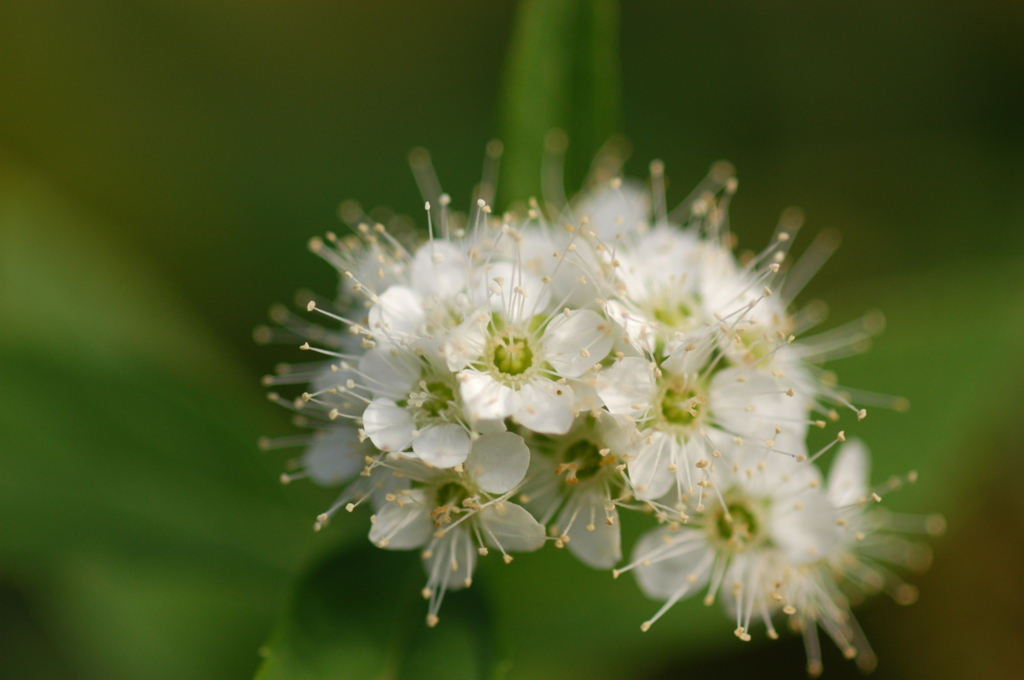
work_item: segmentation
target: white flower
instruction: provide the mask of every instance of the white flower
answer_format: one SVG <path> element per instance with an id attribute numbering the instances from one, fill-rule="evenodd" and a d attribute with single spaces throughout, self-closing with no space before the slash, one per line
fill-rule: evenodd
<path id="1" fill-rule="evenodd" d="M 647 596 L 666 602 L 655 615 L 641 625 L 645 631 L 677 601 L 707 587 L 705 602 L 709 604 L 721 593 L 726 607 L 735 616 L 737 636 L 748 641 L 751 617 L 762 617 L 774 638 L 770 615 L 780 600 L 775 579 L 781 564 L 793 569 L 815 562 L 831 551 L 840 541 L 837 514 L 823 490 L 817 468 L 810 463 L 775 459 L 767 466 L 746 466 L 750 462 L 728 464 L 729 459 L 744 460 L 746 455 L 736 449 L 723 449 L 724 464 L 710 464 L 703 468 L 708 474 L 708 488 L 714 491 L 706 509 L 686 525 L 673 521 L 642 536 L 634 548 L 632 562 L 613 574 L 635 569 L 638 583 Z"/>
<path id="2" fill-rule="evenodd" d="M 651 217 L 651 197 L 647 188 L 642 182 L 616 180 L 607 188 L 582 194 L 572 208 L 573 215 L 579 220 L 584 220 L 603 242 L 613 242 L 617 235 L 646 227 Z"/>
<path id="3" fill-rule="evenodd" d="M 611 177 L 622 163 L 602 157 L 588 185 L 556 218 L 531 199 L 525 213 L 490 214 L 498 148 L 492 145 L 479 199 L 466 218 L 454 213 L 421 152 L 412 161 L 427 198 L 428 240 L 417 246 L 401 243 L 382 225 L 359 224 L 353 237 L 313 239 L 309 247 L 340 273 L 335 301 L 313 297 L 301 303 L 327 320 L 321 327 L 276 306 L 270 316 L 281 328 L 258 328 L 257 340 L 298 342 L 321 361 L 281 366 L 265 385 L 304 385 L 299 397 L 270 399 L 297 412 L 295 423 L 312 434 L 261 441 L 262 448 L 305 447 L 282 480 L 303 478 L 343 488 L 336 502 L 316 519 L 318 530 L 340 509 L 373 506 L 369 539 L 382 549 L 420 549 L 427 575 L 428 625 L 434 626 L 446 591 L 470 586 L 477 559 L 496 549 L 510 563 L 513 552 L 538 550 L 547 538 L 592 568 L 611 569 L 622 560 L 621 513 L 641 509 L 659 523 L 632 548 L 632 560 L 613 575 L 633 570 L 643 592 L 664 604 L 641 628 L 646 630 L 679 600 L 699 592 L 722 601 L 743 641 L 759 619 L 776 638 L 772 618 L 782 612 L 806 637 L 811 674 L 820 672 L 817 625 L 865 668 L 875 660 L 850 611 L 853 598 L 880 589 L 907 603 L 916 592 L 880 563 L 919 567 L 928 561 L 928 549 L 892 534 L 896 530 L 935 532 L 942 521 L 886 513 L 876 508 L 883 492 L 906 481 L 898 477 L 883 488 L 868 487 L 868 455 L 855 440 L 841 447 L 825 483 L 815 461 L 846 438 L 844 432 L 811 456 L 805 446 L 808 429 L 838 419 L 837 406 L 865 415 L 860 401 L 902 407 L 901 401 L 840 387 L 822 362 L 862 350 L 883 324 L 877 314 L 809 338 L 799 337 L 824 319 L 823 305 L 792 306 L 795 297 L 836 247 L 835 237 L 819 236 L 794 263 L 787 255 L 802 218 L 786 210 L 769 245 L 758 254 L 735 255 L 727 207 L 737 187 L 730 165 L 719 163 L 679 208 L 667 211 L 662 163 L 652 163 L 652 186 Z"/>
<path id="4" fill-rule="evenodd" d="M 339 238 L 332 234 L 328 235 L 329 246 L 319 237 L 311 238 L 308 245 L 311 252 L 321 257 L 341 273 L 346 272 L 351 274 L 339 277 L 338 300 L 344 307 L 366 298 L 365 282 L 371 282 L 379 291 L 406 278 L 408 265 L 403 257 L 394 257 L 392 249 L 381 243 L 378 237 L 383 227 L 372 230 L 365 224 L 360 227 L 360 234 Z"/>
<path id="5" fill-rule="evenodd" d="M 700 298 L 709 315 L 727 317 L 739 309 L 748 308 L 744 321 L 749 325 L 753 325 L 763 332 L 788 331 L 788 316 L 778 297 L 765 292 L 766 283 L 778 269 L 777 262 L 761 268 L 741 267 L 730 250 L 714 242 L 706 242 L 700 250 Z"/>
<path id="6" fill-rule="evenodd" d="M 713 318 L 714 313 L 705 306 L 701 297 L 702 273 L 699 264 L 703 251 L 707 246 L 695 233 L 668 225 L 659 225 L 636 235 L 632 245 L 624 244 L 616 250 L 614 257 L 619 264 L 613 268 L 616 279 L 614 286 L 618 297 L 609 301 L 615 311 L 610 313 L 613 319 L 620 322 L 637 348 L 649 352 L 655 349 L 654 340 L 668 341 L 676 332 L 688 333 Z"/>
<path id="7" fill-rule="evenodd" d="M 580 378 L 607 355 L 613 342 L 609 323 L 598 313 L 586 309 L 543 315 L 522 313 L 528 303 L 521 290 L 512 290 L 507 296 L 501 291 L 505 313 L 499 315 L 484 309 L 477 312 L 453 332 L 445 347 L 449 368 L 459 371 L 460 391 L 471 421 L 501 420 L 510 417 L 528 429 L 538 433 L 563 434 L 569 430 L 575 417 L 576 405 L 570 379 Z M 504 287 L 509 282 L 498 276 L 494 288 Z"/>
<path id="8" fill-rule="evenodd" d="M 393 285 L 377 297 L 369 313 L 369 328 L 375 337 L 396 343 L 419 336 L 426 317 L 422 296 L 413 289 L 399 285 Z"/>
<path id="9" fill-rule="evenodd" d="M 308 446 L 303 456 L 304 467 L 314 481 L 323 486 L 334 486 L 345 482 L 356 476 L 365 467 L 364 459 L 369 447 L 360 444 L 357 433 L 351 427 L 338 427 L 324 432 Z"/>
<path id="10" fill-rule="evenodd" d="M 927 545 L 898 536 L 895 532 L 939 535 L 946 526 L 941 516 L 896 515 L 877 507 L 884 494 L 916 479 L 914 474 L 895 478 L 873 490 L 869 485 L 870 458 L 867 449 L 860 440 L 850 440 L 839 451 L 830 468 L 827 487 L 827 496 L 837 518 L 839 539 L 834 547 L 815 562 L 797 569 L 783 565 L 775 576 L 783 612 L 791 617 L 796 627 L 803 632 L 808 656 L 808 673 L 815 677 L 823 671 L 817 629 L 820 625 L 849 659 L 853 657 L 863 670 L 874 669 L 876 657 L 852 613 L 851 605 L 867 594 L 885 590 L 897 603 L 908 605 L 917 599 L 917 589 L 905 582 L 882 563 L 892 563 L 917 572 L 928 567 L 932 554 Z"/>
<path id="11" fill-rule="evenodd" d="M 638 357 L 622 357 L 596 376 L 596 390 L 610 412 L 631 418 L 640 430 L 639 442 L 629 462 L 629 476 L 638 497 L 650 501 L 672 494 L 672 507 L 685 519 L 684 507 L 694 499 L 700 476 L 695 466 L 718 458 L 721 448 L 736 443 L 735 449 L 746 459 L 805 458 L 806 406 L 783 380 L 745 367 L 729 367 L 717 357 L 718 341 L 714 332 L 682 339 L 660 365 Z M 694 504 L 699 512 L 702 504 L 699 497 Z"/>
<path id="12" fill-rule="evenodd" d="M 377 338 L 395 344 L 406 344 L 414 339 L 441 336 L 458 323 L 460 310 L 467 305 L 472 264 L 460 245 L 448 240 L 432 239 L 419 246 L 408 261 L 405 270 L 409 275 L 382 289 L 382 293 L 373 297 L 368 320 L 369 332 Z"/>
<path id="13" fill-rule="evenodd" d="M 464 251 L 455 243 L 441 239 L 432 239 L 418 248 L 413 259 L 411 270 L 411 286 L 422 296 L 434 296 L 443 301 L 453 300 L 461 293 L 465 293 L 469 275 L 469 262 Z"/>
<path id="14" fill-rule="evenodd" d="M 582 230 L 572 227 L 572 231 L 561 229 L 554 231 L 538 219 L 536 225 L 533 220 L 525 222 L 517 232 L 515 244 L 517 252 L 507 258 L 520 261 L 525 271 L 547 283 L 552 301 L 571 308 L 591 307 L 599 296 L 598 280 L 593 273 L 599 271 L 598 263 L 588 246 L 580 247 Z"/>
<path id="15" fill-rule="evenodd" d="M 836 247 L 837 240 L 826 231 L 814 241 L 800 260 L 785 270 L 787 251 L 802 223 L 802 215 L 795 208 L 784 212 L 773 240 L 761 253 L 738 260 L 731 250 L 736 242 L 728 230 L 727 205 L 737 186 L 728 164 L 718 164 L 698 189 L 672 214 L 663 209 L 652 219 L 649 199 L 637 200 L 638 185 L 627 189 L 618 178 L 591 191 L 578 202 L 584 206 L 597 206 L 580 242 L 580 252 L 573 262 L 587 271 L 610 319 L 620 327 L 633 352 L 654 359 L 681 334 L 691 334 L 704 325 L 718 325 L 720 346 L 729 363 L 744 365 L 778 377 L 785 376 L 802 399 L 815 402 L 815 411 L 835 418 L 830 403 L 854 410 L 861 419 L 866 411 L 854 406 L 824 371 L 807 364 L 864 350 L 867 338 L 881 329 L 877 314 L 869 314 L 863 320 L 792 345 L 798 335 L 823 319 L 822 304 L 813 304 L 791 316 L 788 308 L 796 295 Z M 660 168 L 652 173 L 656 198 L 664 196 Z M 889 399 L 880 402 L 899 408 L 901 400 Z M 617 226 L 613 242 L 609 240 L 611 222 Z"/>
<path id="16" fill-rule="evenodd" d="M 464 462 L 470 450 L 471 430 L 464 419 L 456 378 L 438 354 L 435 346 L 427 342 L 408 346 L 381 344 L 368 351 L 360 360 L 359 368 L 364 390 L 372 398 L 362 415 L 362 432 L 382 451 L 406 452 L 405 456 L 418 458 L 434 467 L 451 468 Z"/>
<path id="17" fill-rule="evenodd" d="M 403 481 L 381 473 L 375 466 L 380 454 L 369 442 L 365 442 L 355 427 L 343 421 L 357 421 L 365 399 L 347 389 L 359 374 L 350 367 L 317 363 L 304 367 L 290 366 L 280 375 L 265 379 L 265 384 L 283 384 L 308 381 L 313 392 L 306 392 L 289 403 L 274 392 L 269 395 L 272 400 L 299 413 L 294 421 L 301 426 L 315 428 L 313 434 L 260 439 L 260 448 L 266 450 L 305 446 L 302 456 L 289 462 L 290 471 L 281 475 L 282 482 L 287 484 L 299 479 L 308 478 L 322 486 L 344 486 L 342 492 L 328 510 L 318 515 L 313 529 L 320 530 L 341 507 L 351 510 L 370 499 L 374 507 L 379 507 L 385 495 L 405 486 Z"/>
<path id="18" fill-rule="evenodd" d="M 589 566 L 599 569 L 611 569 L 621 558 L 621 546 L 619 510 L 633 498 L 624 475 L 628 453 L 633 447 L 632 436 L 634 428 L 604 411 L 595 411 L 578 418 L 572 430 L 563 437 L 557 438 L 534 436 L 528 440 L 533 453 L 529 474 L 518 499 L 546 526 L 554 519 L 550 527 L 552 535 L 557 537 L 556 547 L 567 547 L 576 557 Z"/>
<path id="19" fill-rule="evenodd" d="M 287 484 L 297 479 L 307 478 L 324 487 L 343 486 L 343 490 L 329 509 L 318 515 L 313 530 L 320 531 L 337 511 L 344 507 L 350 512 L 369 499 L 376 510 L 384 505 L 385 497 L 408 487 L 408 480 L 388 474 L 380 466 L 379 453 L 367 442 L 363 442 L 355 429 L 349 426 L 328 427 L 311 437 L 285 438 L 278 440 L 261 440 L 261 445 L 264 449 L 309 442 L 300 459 L 295 460 L 297 471 L 280 475 L 282 482 Z"/>
<path id="20" fill-rule="evenodd" d="M 412 487 L 393 494 L 373 518 L 369 539 L 379 547 L 399 550 L 421 548 L 428 579 L 424 594 L 430 601 L 427 620 L 429 626 L 436 625 L 438 612 L 446 592 L 469 586 L 477 557 L 487 555 L 490 547 L 499 550 L 507 564 L 513 559 L 509 552 L 528 552 L 540 548 L 545 541 L 543 528 L 526 510 L 509 500 L 523 479 L 529 466 L 530 454 L 521 437 L 510 432 L 482 435 L 475 441 L 463 467 L 451 470 L 439 470 L 415 461 L 390 461 L 383 465 L 412 482 Z"/>

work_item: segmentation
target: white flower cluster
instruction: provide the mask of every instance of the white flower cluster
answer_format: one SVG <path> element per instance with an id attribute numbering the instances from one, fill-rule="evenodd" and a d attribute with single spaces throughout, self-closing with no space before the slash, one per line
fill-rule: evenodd
<path id="1" fill-rule="evenodd" d="M 309 300 L 306 310 L 326 317 L 334 331 L 278 309 L 274 317 L 323 361 L 285 367 L 266 384 L 309 384 L 293 402 L 272 394 L 315 434 L 264 442 L 264 447 L 305 446 L 305 452 L 285 481 L 304 476 L 345 487 L 337 502 L 316 521 L 319 530 L 336 511 L 371 504 L 369 539 L 380 548 L 421 551 L 426 571 L 427 623 L 435 626 L 445 592 L 469 586 L 477 560 L 495 550 L 506 561 L 551 542 L 593 568 L 634 573 L 643 593 L 665 603 L 641 628 L 645 631 L 679 600 L 702 592 L 708 605 L 718 597 L 736 622 L 735 635 L 748 641 L 752 622 L 761 621 L 774 639 L 773 617 L 784 615 L 806 638 L 811 675 L 822 670 L 816 630 L 820 625 L 847 655 L 870 668 L 874 656 L 850 612 L 850 592 L 888 591 L 903 603 L 915 595 L 882 561 L 917 567 L 928 560 L 927 548 L 888 531 L 937 531 L 941 522 L 897 516 L 873 508 L 883 493 L 914 476 L 869 488 L 867 449 L 840 431 L 822 450 L 807 451 L 808 429 L 829 427 L 844 409 L 861 420 L 865 414 L 818 364 L 858 349 L 879 324 L 875 316 L 804 341 L 794 338 L 823 319 L 819 305 L 792 312 L 789 304 L 834 248 L 833 239 L 819 238 L 796 264 L 787 258 L 800 215 L 786 212 L 768 249 L 737 259 L 726 210 L 737 183 L 722 163 L 674 213 L 664 210 L 660 163 L 652 165 L 653 193 L 643 184 L 611 179 L 589 190 L 550 219 L 535 200 L 525 212 L 497 217 L 482 197 L 464 221 L 450 212 L 445 194 L 427 204 L 430 238 L 409 248 L 380 224 L 361 222 L 349 238 L 312 239 L 310 248 L 339 271 L 342 283 L 336 300 Z M 623 566 L 619 513 L 632 510 L 648 516 L 653 527 L 639 538 Z M 843 441 L 825 479 L 815 461 Z"/>

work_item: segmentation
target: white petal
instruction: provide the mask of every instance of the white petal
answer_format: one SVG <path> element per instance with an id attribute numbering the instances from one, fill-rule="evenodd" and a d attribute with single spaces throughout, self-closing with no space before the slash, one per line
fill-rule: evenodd
<path id="1" fill-rule="evenodd" d="M 383 398 L 376 398 L 368 405 L 363 414 L 363 428 L 367 435 L 376 447 L 382 451 L 405 451 L 411 443 L 414 426 L 412 416 L 404 409 L 398 406 L 391 399 Z"/>
<path id="2" fill-rule="evenodd" d="M 647 431 L 641 434 L 642 440 L 628 464 L 629 478 L 638 498 L 645 499 L 654 499 L 659 498 L 667 493 L 676 479 L 675 473 L 669 468 L 680 456 L 681 445 L 674 435 L 653 431 Z"/>
<path id="3" fill-rule="evenodd" d="M 478 300 L 487 302 L 492 310 L 502 314 L 506 321 L 513 322 L 528 319 L 533 315 L 546 313 L 551 300 L 550 288 L 544 284 L 539 276 L 507 262 L 495 262 L 482 267 L 477 273 L 474 283 Z"/>
<path id="4" fill-rule="evenodd" d="M 602 316 L 591 310 L 576 310 L 568 315 L 558 314 L 550 321 L 543 334 L 543 346 L 544 358 L 555 370 L 559 375 L 571 378 L 579 377 L 607 356 L 613 344 L 613 339 L 609 322 Z"/>
<path id="5" fill-rule="evenodd" d="M 470 369 L 466 369 L 459 374 L 460 393 L 471 421 L 486 420 L 499 420 L 510 416 L 518 410 L 521 403 L 518 393 L 507 386 L 498 382 L 489 374 Z"/>
<path id="6" fill-rule="evenodd" d="M 632 232 L 638 223 L 645 222 L 650 218 L 651 203 L 649 190 L 645 184 L 627 180 L 617 188 L 604 188 L 584 194 L 574 208 L 574 214 L 580 219 L 586 216 L 589 228 L 594 230 L 601 239 L 607 242 L 614 240 L 616 234 Z"/>
<path id="7" fill-rule="evenodd" d="M 709 426 L 706 430 L 707 437 L 730 465 L 736 465 L 742 473 L 732 477 L 748 495 L 767 498 L 788 496 L 800 489 L 821 483 L 821 475 L 817 466 L 806 461 L 800 462 L 796 459 L 777 452 L 784 449 L 776 441 L 775 452 L 769 452 L 766 443 L 752 438 L 741 439 L 742 444 L 737 444 L 734 434 Z"/>
<path id="8" fill-rule="evenodd" d="M 530 552 L 541 548 L 545 541 L 544 528 L 523 507 L 507 501 L 486 506 L 478 515 L 485 540 L 495 548 L 500 548 L 508 552 Z"/>
<path id="9" fill-rule="evenodd" d="M 354 379 L 357 383 L 366 384 L 375 397 L 381 396 L 396 399 L 404 399 L 421 376 L 421 366 L 416 356 L 407 350 L 386 343 L 382 343 L 366 352 L 359 360 L 359 370 L 365 377 L 356 376 Z"/>
<path id="10" fill-rule="evenodd" d="M 666 600 L 689 583 L 687 593 L 691 595 L 700 590 L 709 579 L 714 551 L 707 543 L 706 534 L 700 529 L 680 529 L 673 532 L 666 528 L 658 528 L 644 534 L 637 543 L 633 551 L 633 560 L 648 559 L 650 564 L 639 564 L 634 570 L 637 581 L 642 591 L 651 599 Z"/>
<path id="11" fill-rule="evenodd" d="M 401 507 L 395 502 L 388 503 L 377 512 L 369 533 L 370 540 L 376 545 L 390 549 L 401 550 L 411 549 L 424 545 L 429 539 L 433 530 L 433 523 L 421 491 L 415 490 L 405 496 Z"/>
<path id="12" fill-rule="evenodd" d="M 481 356 L 485 350 L 487 338 L 486 329 L 490 315 L 484 312 L 474 312 L 469 314 L 463 322 L 449 333 L 448 337 L 442 346 L 442 351 L 449 370 L 456 372 L 461 370 Z"/>
<path id="13" fill-rule="evenodd" d="M 465 468 L 468 474 L 473 477 L 480 488 L 488 493 L 501 494 L 508 492 L 523 480 L 530 462 L 530 452 L 522 437 L 507 432 L 483 435 L 473 443 L 465 464 Z"/>
<path id="14" fill-rule="evenodd" d="M 365 480 L 363 490 L 369 489 L 371 506 L 376 514 L 389 503 L 387 499 L 389 494 L 396 494 L 411 488 L 411 481 L 408 476 L 397 477 L 393 474 L 393 470 L 381 467 L 372 469 L 370 477 L 366 478 L 360 477 L 359 480 Z"/>
<path id="15" fill-rule="evenodd" d="M 531 456 L 525 481 L 517 496 L 520 502 L 535 518 L 542 518 L 546 521 L 551 518 L 562 504 L 563 499 L 558 494 L 562 479 L 554 473 L 558 465 L 553 458 L 544 455 L 536 454 Z"/>
<path id="16" fill-rule="evenodd" d="M 429 578 L 427 587 L 451 590 L 458 590 L 467 586 L 475 569 L 477 558 L 477 548 L 474 544 L 470 532 L 462 525 L 448 532 L 434 547 L 430 558 L 424 561 L 424 566 Z"/>
<path id="17" fill-rule="evenodd" d="M 609 367 L 599 372 L 596 378 L 597 392 L 611 413 L 639 418 L 649 406 L 656 393 L 657 387 L 652 369 L 646 360 L 638 357 L 627 357 L 615 362 Z"/>
<path id="18" fill-rule="evenodd" d="M 520 405 L 514 416 L 516 422 L 537 433 L 552 434 L 565 434 L 571 428 L 574 417 L 574 393 L 570 386 L 539 378 L 526 384 L 519 391 Z"/>
<path id="19" fill-rule="evenodd" d="M 462 426 L 455 424 L 442 424 L 423 428 L 419 435 L 412 440 L 412 449 L 417 458 L 437 468 L 451 468 L 465 461 L 470 449 L 470 439 L 468 434 Z"/>
<path id="20" fill-rule="evenodd" d="M 360 442 L 357 429 L 349 427 L 338 427 L 317 438 L 306 450 L 303 456 L 304 465 L 310 476 L 316 483 L 327 486 L 336 485 L 353 477 L 360 472 L 364 465 L 363 459 L 367 452 L 367 445 Z"/>
<path id="21" fill-rule="evenodd" d="M 569 541 L 567 546 L 572 553 L 585 564 L 596 569 L 611 569 L 621 558 L 621 547 L 619 517 L 615 508 L 608 514 L 604 508 L 607 498 L 595 489 L 589 489 L 579 493 L 571 507 L 573 513 L 580 511 L 568 533 Z M 566 509 L 561 515 L 560 524 L 566 523 L 571 516 Z M 606 520 L 610 514 L 613 524 L 609 525 Z"/>
<path id="22" fill-rule="evenodd" d="M 578 248 L 572 261 L 579 266 L 559 266 L 559 259 L 553 256 L 554 251 L 562 251 L 568 244 L 570 236 L 563 232 L 549 233 L 535 228 L 527 228 L 520 231 L 516 247 L 519 251 L 519 257 L 525 269 L 541 277 L 546 276 L 550 279 L 548 286 L 551 292 L 551 299 L 571 308 L 579 308 L 590 304 L 600 295 L 596 285 L 598 277 L 586 276 L 587 284 L 581 284 L 579 280 L 581 271 L 598 271 L 601 265 L 590 248 Z"/>
<path id="23" fill-rule="evenodd" d="M 773 563 L 772 556 L 765 550 L 756 550 L 748 552 L 741 552 L 733 554 L 723 579 L 723 586 L 719 591 L 718 596 L 727 616 L 734 619 L 739 605 L 750 601 L 752 591 L 755 599 L 769 603 L 765 596 L 776 589 L 776 585 L 787 580 L 798 580 L 799 574 L 789 578 L 780 575 L 773 579 L 769 574 L 773 571 L 778 574 L 778 566 Z M 735 584 L 740 584 L 740 588 L 735 588 Z M 729 584 L 734 587 L 723 587 Z"/>
<path id="24" fill-rule="evenodd" d="M 709 389 L 707 408 L 726 431 L 732 432 L 746 440 L 755 440 L 760 444 L 772 439 L 775 449 L 797 456 L 806 456 L 807 415 L 805 402 L 798 396 L 788 396 L 785 392 L 788 386 L 772 376 L 750 369 L 736 367 L 723 370 L 716 374 Z M 753 453 L 756 447 L 743 447 Z"/>
<path id="25" fill-rule="evenodd" d="M 850 439 L 840 449 L 830 467 L 828 478 L 828 495 L 834 506 L 838 508 L 855 503 L 868 496 L 868 489 L 870 469 L 870 457 L 867 448 L 860 439 Z"/>
<path id="26" fill-rule="evenodd" d="M 640 437 L 636 425 L 624 416 L 611 414 L 602 410 L 596 412 L 596 425 L 595 429 L 600 439 L 613 455 L 619 456 L 623 454 L 633 454 L 634 450 L 640 442 Z"/>
<path id="27" fill-rule="evenodd" d="M 337 408 L 339 412 L 347 415 L 358 416 L 363 408 L 363 402 L 352 399 L 350 395 L 336 392 L 332 394 L 329 390 L 345 385 L 348 379 L 359 381 L 361 377 L 353 371 L 339 370 L 332 371 L 330 367 L 326 367 L 318 373 L 311 383 L 309 391 L 317 394 L 320 401 L 330 408 Z"/>
<path id="28" fill-rule="evenodd" d="M 674 343 L 672 352 L 668 359 L 663 363 L 662 368 L 669 373 L 675 375 L 686 375 L 699 373 L 709 361 L 717 345 L 715 336 L 706 332 L 702 333 L 698 332 L 690 335 Z"/>
<path id="29" fill-rule="evenodd" d="M 424 296 L 437 295 L 444 299 L 450 299 L 465 289 L 467 269 L 465 255 L 456 245 L 441 239 L 435 239 L 424 244 L 417 251 L 413 259 L 411 275 L 414 288 Z"/>
<path id="30" fill-rule="evenodd" d="M 377 301 L 371 308 L 369 312 L 369 324 L 371 332 L 381 337 L 399 337 L 411 335 L 417 332 L 425 320 L 425 315 L 420 294 L 406 287 L 394 285 L 390 287 L 383 293 L 378 296 Z"/>
<path id="31" fill-rule="evenodd" d="M 769 327 L 778 326 L 778 321 L 785 317 L 779 296 L 761 297 L 762 291 L 761 286 L 755 284 L 755 273 L 741 270 L 732 251 L 705 241 L 700 259 L 701 279 L 700 285 L 702 301 L 709 315 L 719 315 L 725 318 L 756 301 L 754 307 L 744 312 L 744 318 Z"/>
<path id="32" fill-rule="evenodd" d="M 769 523 L 772 539 L 784 554 L 788 564 L 793 565 L 805 564 L 820 559 L 828 554 L 838 543 L 841 537 L 840 528 L 837 524 L 838 515 L 826 496 L 820 489 L 809 489 L 795 497 L 790 496 L 775 501 L 770 510 Z"/>
<path id="33" fill-rule="evenodd" d="M 447 472 L 429 466 L 418 458 L 412 457 L 407 453 L 389 453 L 386 457 L 388 475 L 394 477 L 393 472 L 398 472 L 405 478 L 419 480 L 429 485 L 440 477 L 447 476 Z"/>
<path id="34" fill-rule="evenodd" d="M 621 327 L 629 344 L 639 352 L 651 352 L 654 348 L 655 335 L 650 325 L 650 320 L 638 313 L 631 311 L 627 306 L 616 300 L 608 300 L 605 308 L 609 318 Z"/>
<path id="35" fill-rule="evenodd" d="M 602 407 L 604 405 L 597 392 L 595 385 L 595 381 L 592 375 L 586 375 L 583 379 L 575 380 L 569 380 L 568 383 L 572 390 L 574 398 L 573 410 L 575 413 L 600 411 L 607 413 Z"/>
<path id="36" fill-rule="evenodd" d="M 473 427 L 476 432 L 480 434 L 489 434 L 505 432 L 508 430 L 504 420 L 481 420 L 474 422 Z"/>
<path id="37" fill-rule="evenodd" d="M 659 305 L 667 304 L 671 307 L 681 303 L 689 310 L 698 279 L 701 239 L 674 226 L 660 225 L 641 237 L 635 245 L 622 247 L 616 255 L 620 265 L 613 271 L 625 287 L 625 297 L 639 304 L 654 302 Z M 687 323 L 699 323 L 699 319 L 690 319 Z M 676 327 L 665 330 L 681 330 Z"/>

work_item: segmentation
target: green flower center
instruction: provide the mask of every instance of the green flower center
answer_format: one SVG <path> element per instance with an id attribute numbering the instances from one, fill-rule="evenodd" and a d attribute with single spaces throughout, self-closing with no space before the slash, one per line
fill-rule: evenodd
<path id="1" fill-rule="evenodd" d="M 765 340 L 762 333 L 757 330 L 747 329 L 737 332 L 736 337 L 740 340 L 736 345 L 736 349 L 741 350 L 745 355 L 748 362 L 755 362 L 763 358 L 772 348 L 772 344 Z"/>
<path id="2" fill-rule="evenodd" d="M 728 514 L 724 511 L 720 513 L 716 524 L 719 537 L 727 541 L 738 535 L 744 538 L 751 537 L 757 534 L 759 527 L 755 516 L 744 504 L 735 503 L 728 505 Z"/>
<path id="3" fill-rule="evenodd" d="M 763 520 L 763 514 L 758 512 L 750 503 L 742 500 L 726 501 L 726 508 L 719 507 L 712 517 L 713 521 L 707 526 L 713 541 L 726 549 L 740 551 L 748 547 L 759 544 L 765 540 Z"/>
<path id="4" fill-rule="evenodd" d="M 668 328 L 675 329 L 686 326 L 688 321 L 692 316 L 692 312 L 688 305 L 681 303 L 660 304 L 653 309 L 653 315 L 655 319 Z"/>
<path id="5" fill-rule="evenodd" d="M 703 407 L 706 400 L 702 398 L 694 387 L 680 384 L 669 384 L 661 400 L 661 407 L 662 415 L 667 423 L 681 427 L 687 427 L 693 424 L 700 415 L 699 409 Z"/>
<path id="6" fill-rule="evenodd" d="M 451 386 L 443 382 L 431 382 L 426 385 L 425 392 L 429 395 L 423 402 L 422 409 L 427 412 L 430 416 L 435 417 L 439 416 L 441 412 L 447 409 L 450 402 L 454 400 L 454 391 Z"/>
<path id="7" fill-rule="evenodd" d="M 444 484 L 438 488 L 437 495 L 437 506 L 446 506 L 449 508 L 461 508 L 463 501 L 469 497 L 470 493 L 462 483 L 452 481 Z"/>
<path id="8" fill-rule="evenodd" d="M 578 481 L 585 481 L 595 476 L 601 469 L 606 460 L 600 453 L 599 447 L 590 440 L 582 439 L 572 444 L 564 450 L 563 457 L 566 463 L 576 463 L 575 476 Z"/>
<path id="9" fill-rule="evenodd" d="M 492 362 L 496 371 L 507 376 L 520 376 L 533 366 L 534 354 L 527 338 L 509 335 L 505 338 L 499 340 L 492 350 Z"/>

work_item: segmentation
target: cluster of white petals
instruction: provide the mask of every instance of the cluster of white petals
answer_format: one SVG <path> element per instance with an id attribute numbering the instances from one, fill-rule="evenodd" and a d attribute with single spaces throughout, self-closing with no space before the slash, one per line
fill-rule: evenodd
<path id="1" fill-rule="evenodd" d="M 265 447 L 305 446 L 285 481 L 308 476 L 318 483 L 344 487 L 336 503 L 316 519 L 320 530 L 339 509 L 371 505 L 369 539 L 381 549 L 420 550 L 427 575 L 428 625 L 435 625 L 445 591 L 470 586 L 477 559 L 496 551 L 504 561 L 552 542 L 592 568 L 634 573 L 643 593 L 664 603 L 641 627 L 645 631 L 679 600 L 701 593 L 707 605 L 719 598 L 736 623 L 736 637 L 749 641 L 752 622 L 761 621 L 774 639 L 773 619 L 785 615 L 807 641 L 809 673 L 821 672 L 818 625 L 865 668 L 875 657 L 850 612 L 852 594 L 886 589 L 900 602 L 912 601 L 914 592 L 882 562 L 917 568 L 928 562 L 927 548 L 892 532 L 937 532 L 942 522 L 882 512 L 873 506 L 913 475 L 870 488 L 868 450 L 841 430 L 820 450 L 808 451 L 808 432 L 837 426 L 843 412 L 859 422 L 866 414 L 820 363 L 859 350 L 881 325 L 876 315 L 811 338 L 796 338 L 824 319 L 820 303 L 796 309 L 791 302 L 836 246 L 834 237 L 819 237 L 796 262 L 788 254 L 802 219 L 787 210 L 766 250 L 736 257 L 726 209 L 737 185 L 728 166 L 720 163 L 677 210 L 666 211 L 660 163 L 654 163 L 650 185 L 613 178 L 595 182 L 572 203 L 552 209 L 533 200 L 520 212 L 493 215 L 486 180 L 468 217 L 452 214 L 446 194 L 428 195 L 429 239 L 413 246 L 367 218 L 356 220 L 353 236 L 311 240 L 310 249 L 338 270 L 341 283 L 335 298 L 304 300 L 306 311 L 327 320 L 317 325 L 277 307 L 271 314 L 282 328 L 258 330 L 260 340 L 300 338 L 319 361 L 283 366 L 267 385 L 308 384 L 294 401 L 270 394 L 314 434 L 263 441 Z M 652 523 L 623 563 L 620 513 L 637 510 Z M 840 442 L 827 479 L 817 461 Z"/>

